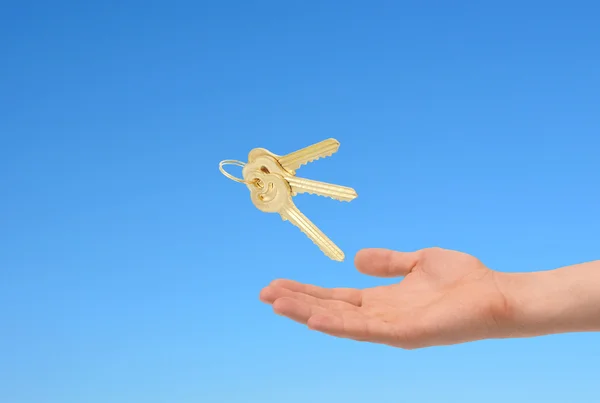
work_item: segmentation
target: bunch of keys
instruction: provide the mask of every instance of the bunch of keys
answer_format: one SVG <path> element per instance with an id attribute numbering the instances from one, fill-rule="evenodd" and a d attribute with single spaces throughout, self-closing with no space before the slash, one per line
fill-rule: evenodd
<path id="1" fill-rule="evenodd" d="M 219 165 L 219 169 L 227 178 L 246 185 L 250 191 L 251 201 L 261 211 L 271 213 L 278 213 L 284 221 L 288 221 L 298 228 L 321 249 L 324 254 L 333 260 L 343 261 L 345 256 L 342 250 L 333 242 L 297 208 L 293 202 L 292 197 L 299 193 L 306 193 L 328 197 L 340 201 L 351 201 L 357 197 L 356 191 L 351 188 L 297 177 L 296 172 L 301 166 L 318 159 L 330 156 L 339 150 L 340 143 L 334 139 L 328 139 L 283 156 L 277 155 L 263 148 L 256 148 L 250 151 L 247 163 L 234 160 L 223 160 Z M 243 180 L 225 172 L 224 165 L 236 165 L 242 167 Z"/>

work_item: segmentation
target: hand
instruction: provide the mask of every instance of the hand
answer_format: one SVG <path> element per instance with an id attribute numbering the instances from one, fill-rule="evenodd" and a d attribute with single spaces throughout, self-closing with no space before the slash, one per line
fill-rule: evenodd
<path id="1" fill-rule="evenodd" d="M 365 274 L 382 277 L 405 277 L 397 284 L 364 289 L 338 288 L 328 289 L 289 280 L 275 280 L 261 291 L 260 299 L 264 302 L 271 304 L 275 312 L 306 325 L 311 329 L 339 337 L 384 344 L 409 349 L 438 345 L 445 345 L 503 336 L 510 332 L 506 324 L 509 310 L 507 300 L 500 288 L 498 278 L 500 274 L 489 269 L 476 258 L 465 253 L 437 248 L 430 248 L 412 252 L 399 252 L 382 249 L 365 249 L 356 254 L 355 263 L 358 270 Z"/>

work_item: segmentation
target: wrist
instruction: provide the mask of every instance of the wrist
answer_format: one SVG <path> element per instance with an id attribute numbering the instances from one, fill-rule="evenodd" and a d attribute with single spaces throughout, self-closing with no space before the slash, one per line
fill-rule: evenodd
<path id="1" fill-rule="evenodd" d="M 551 272 L 537 272 L 533 273 L 502 273 L 498 275 L 497 285 L 506 299 L 506 314 L 502 337 L 531 337 L 551 333 L 558 316 L 559 310 L 556 306 L 561 304 L 556 302 L 556 280 Z M 562 295 L 561 300 L 566 296 Z"/>
<path id="2" fill-rule="evenodd" d="M 598 290 L 600 285 L 599 276 L 592 276 L 584 265 L 553 270 L 527 273 L 498 273 L 497 283 L 506 300 L 506 332 L 500 337 L 528 337 L 559 333 L 589 331 L 600 330 L 600 303 Z"/>

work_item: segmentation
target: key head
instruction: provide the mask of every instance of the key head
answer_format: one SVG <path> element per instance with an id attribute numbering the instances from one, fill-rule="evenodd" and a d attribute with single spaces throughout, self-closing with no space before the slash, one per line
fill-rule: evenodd
<path id="1" fill-rule="evenodd" d="M 249 163 L 254 161 L 257 157 L 263 156 L 267 156 L 271 157 L 276 160 L 281 157 L 279 155 L 275 154 L 268 150 L 264 148 L 253 148 L 249 153 L 248 157 L 248 161 Z"/>
<path id="2" fill-rule="evenodd" d="M 266 173 L 260 170 L 253 170 L 249 171 L 245 169 L 243 173 L 249 189 L 252 203 L 260 210 L 264 212 L 274 213 L 279 212 L 285 208 L 291 197 L 291 190 L 286 180 L 279 175 L 270 173 Z"/>
<path id="3" fill-rule="evenodd" d="M 272 173 L 277 174 L 283 176 L 288 176 L 290 175 L 279 163 L 276 158 L 270 155 L 265 154 L 263 155 L 259 155 L 254 158 L 248 162 L 244 168 L 244 171 L 252 172 L 253 171 L 260 171 L 264 173 Z"/>
<path id="4" fill-rule="evenodd" d="M 269 151 L 269 150 L 262 148 L 256 148 L 251 150 L 248 157 L 248 164 L 261 164 L 262 169 L 266 168 L 273 172 L 277 172 L 283 175 L 294 175 L 296 171 L 288 169 L 282 165 L 279 161 L 282 157 Z"/>

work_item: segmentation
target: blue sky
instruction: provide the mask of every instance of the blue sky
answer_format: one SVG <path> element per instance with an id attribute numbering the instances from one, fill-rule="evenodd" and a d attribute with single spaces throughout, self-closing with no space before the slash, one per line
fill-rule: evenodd
<path id="1" fill-rule="evenodd" d="M 600 34 L 600 6 L 594 1 L 505 1 L 501 2 L 381 1 L 167 1 L 81 2 L 5 1 L 0 9 L 0 401 L 7 403 L 253 402 L 459 402 L 592 401 L 597 393 L 599 334 L 562 335 L 522 340 L 486 341 L 457 346 L 406 351 L 326 337 L 277 316 L 257 300 L 260 288 L 280 276 L 326 286 L 368 287 L 390 281 L 364 277 L 354 270 L 352 256 L 363 247 L 387 247 L 405 251 L 436 245 L 472 253 L 498 271 L 535 271 L 599 258 Z M 247 189 L 223 177 L 216 168 L 221 159 L 245 159 L 250 148 L 265 147 L 280 155 L 332 136 L 342 143 L 337 155 L 302 168 L 298 175 L 354 187 L 360 196 L 350 204 L 307 195 L 297 196 L 296 205 L 346 252 L 346 262 L 331 262 L 294 227 L 252 207 Z"/>

